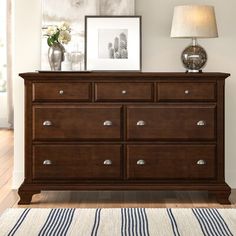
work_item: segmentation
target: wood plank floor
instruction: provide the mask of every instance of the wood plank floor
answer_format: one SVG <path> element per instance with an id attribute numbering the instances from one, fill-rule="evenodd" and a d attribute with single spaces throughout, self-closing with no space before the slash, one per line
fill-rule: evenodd
<path id="1" fill-rule="evenodd" d="M 230 199 L 233 205 L 221 205 L 217 203 L 213 197 L 208 197 L 208 194 L 204 192 L 178 192 L 174 191 L 170 192 L 159 191 L 134 191 L 112 192 L 107 191 L 103 192 L 102 191 L 90 192 L 43 192 L 40 194 L 34 195 L 31 205 L 19 206 L 17 204 L 19 198 L 16 191 L 11 190 L 11 186 L 13 166 L 13 132 L 8 130 L 0 130 L 0 214 L 7 208 L 16 207 L 55 208 L 53 207 L 92 208 L 135 207 L 151 207 L 155 208 L 160 207 L 160 208 L 171 207 L 185 208 L 192 207 L 215 207 L 222 208 L 226 207 L 232 208 L 236 208 L 236 190 L 233 190 Z"/>

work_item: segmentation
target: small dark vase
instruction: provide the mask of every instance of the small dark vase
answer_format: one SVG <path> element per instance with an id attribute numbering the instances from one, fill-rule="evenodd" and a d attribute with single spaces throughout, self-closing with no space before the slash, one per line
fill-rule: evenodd
<path id="1" fill-rule="evenodd" d="M 61 64 L 64 59 L 64 57 L 65 49 L 62 44 L 58 43 L 54 43 L 50 48 L 49 46 L 48 54 L 48 58 L 50 66 L 52 71 L 60 71 L 61 69 Z"/>

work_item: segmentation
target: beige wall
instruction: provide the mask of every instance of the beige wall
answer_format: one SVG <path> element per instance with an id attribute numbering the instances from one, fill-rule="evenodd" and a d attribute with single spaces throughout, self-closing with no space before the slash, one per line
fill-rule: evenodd
<path id="1" fill-rule="evenodd" d="M 15 129 L 14 138 L 14 162 L 13 185 L 14 189 L 19 187 L 19 185 L 23 180 L 24 158 L 24 90 L 24 80 L 17 76 L 20 73 L 30 71 L 34 71 L 38 69 L 40 64 L 40 38 L 41 33 L 40 29 L 41 23 L 41 0 L 35 0 L 31 1 L 27 0 L 14 0 L 14 36 L 14 49 L 13 65 L 14 71 L 13 76 L 14 108 L 14 125 Z"/>
<path id="2" fill-rule="evenodd" d="M 136 0 L 136 15 L 142 15 L 143 23 L 143 71 L 184 71 L 179 58 L 181 53 L 185 46 L 189 44 L 189 40 L 185 39 L 171 39 L 169 36 L 174 5 L 189 4 L 207 4 L 215 6 L 219 35 L 219 39 L 207 39 L 199 40 L 200 44 L 207 50 L 209 58 L 205 71 L 229 72 L 232 76 L 226 83 L 226 138 L 225 136 L 226 146 L 225 150 L 226 158 L 226 179 L 231 187 L 236 188 L 236 140 L 236 130 L 235 126 L 236 118 L 236 56 L 236 28 L 234 25 L 236 21 L 236 13 L 235 15 L 236 4 L 236 0 L 228 0 L 226 1 L 218 0 Z M 14 90 L 15 114 L 15 162 L 13 188 L 17 188 L 23 179 L 23 133 L 24 127 L 23 118 L 24 114 L 23 107 L 23 80 L 16 75 L 21 72 L 32 71 L 39 69 L 40 49 L 40 21 L 41 9 L 39 0 L 30 1 L 28 0 L 15 0 L 15 67 Z"/>

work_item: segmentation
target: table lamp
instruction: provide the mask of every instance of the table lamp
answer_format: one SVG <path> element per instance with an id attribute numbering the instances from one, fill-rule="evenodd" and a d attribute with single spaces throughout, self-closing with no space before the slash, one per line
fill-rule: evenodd
<path id="1" fill-rule="evenodd" d="M 206 65 L 207 59 L 207 54 L 203 47 L 200 46 L 197 42 L 197 38 L 214 38 L 218 37 L 218 34 L 216 21 L 214 8 L 213 6 L 199 5 L 186 5 L 182 6 L 176 6 L 174 9 L 173 21 L 172 22 L 171 37 L 176 38 L 192 38 L 192 44 L 183 50 L 181 57 L 183 64 L 187 71 L 185 72 L 202 72 L 202 68 Z"/>

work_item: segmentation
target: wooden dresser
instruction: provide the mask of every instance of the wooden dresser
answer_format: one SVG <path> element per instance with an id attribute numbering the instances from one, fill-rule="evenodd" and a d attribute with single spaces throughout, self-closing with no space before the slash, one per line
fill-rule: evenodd
<path id="1" fill-rule="evenodd" d="M 44 190 L 185 190 L 208 191 L 216 196 L 217 201 L 223 204 L 229 204 L 230 187 L 224 181 L 224 83 L 229 74 L 219 73 L 201 73 L 197 74 L 177 73 L 144 73 L 92 72 L 90 73 L 24 73 L 19 75 L 25 80 L 25 179 L 18 192 L 20 196 L 19 204 L 30 204 L 32 195 Z"/>

